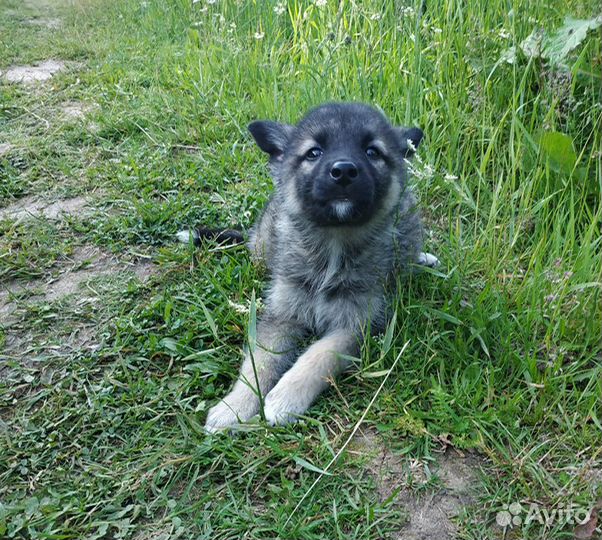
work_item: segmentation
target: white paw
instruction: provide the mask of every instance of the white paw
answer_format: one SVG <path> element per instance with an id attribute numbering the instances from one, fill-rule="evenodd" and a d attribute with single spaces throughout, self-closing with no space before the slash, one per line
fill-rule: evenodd
<path id="1" fill-rule="evenodd" d="M 235 427 L 241 423 L 247 421 L 257 412 L 253 406 L 254 402 L 252 399 L 243 404 L 236 404 L 237 400 L 227 401 L 223 400 L 209 410 L 204 428 L 207 433 L 214 433 L 230 429 Z"/>
<path id="2" fill-rule="evenodd" d="M 183 230 L 176 233 L 176 237 L 178 241 L 185 244 L 189 244 L 192 239 L 194 238 L 194 234 L 192 231 L 188 230 Z"/>
<path id="3" fill-rule="evenodd" d="M 282 425 L 296 422 L 299 416 L 305 413 L 311 403 L 306 403 L 304 396 L 286 386 L 279 383 L 266 397 L 264 405 L 264 412 L 266 420 L 270 425 Z"/>
<path id="4" fill-rule="evenodd" d="M 432 254 L 425 252 L 421 252 L 418 257 L 417 263 L 421 265 L 426 266 L 432 268 L 439 266 L 440 262 L 438 258 Z"/>
<path id="5" fill-rule="evenodd" d="M 237 416 L 233 409 L 223 401 L 221 401 L 209 410 L 204 429 L 208 433 L 215 433 L 224 430 L 237 424 L 238 420 Z"/>

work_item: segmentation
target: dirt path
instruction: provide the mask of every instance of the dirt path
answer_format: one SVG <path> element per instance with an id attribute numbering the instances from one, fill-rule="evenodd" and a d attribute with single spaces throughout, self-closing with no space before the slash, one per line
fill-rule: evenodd
<path id="1" fill-rule="evenodd" d="M 0 326 L 3 330 L 2 357 L 31 365 L 36 357 L 42 357 L 51 350 L 53 355 L 72 354 L 80 348 L 86 350 L 98 348 L 100 337 L 95 334 L 97 312 L 101 312 L 102 294 L 95 285 L 100 280 L 124 285 L 133 280 L 144 284 L 157 270 L 150 259 L 124 255 L 118 256 L 97 246 L 85 243 L 59 254 L 56 263 L 44 273 L 44 277 L 28 280 L 21 276 L 12 277 L 10 273 L 0 280 Z M 57 198 L 50 192 L 40 192 L 9 201 L 0 207 L 0 220 L 12 226 L 51 223 L 63 229 L 67 222 L 88 217 L 94 212 L 98 197 L 90 192 L 75 197 Z M 0 71 L 0 84 L 19 85 L 26 92 L 33 92 L 42 98 L 53 90 L 48 85 L 52 78 L 68 69 L 74 70 L 83 66 L 55 58 L 49 58 L 29 65 L 14 65 Z M 24 21 L 26 25 L 57 31 L 62 27 L 62 20 L 54 15 L 53 2 L 28 1 L 25 7 L 33 11 L 32 16 Z M 39 125 L 84 119 L 94 106 L 76 101 L 67 101 L 54 111 L 54 117 L 45 118 L 37 117 Z M 28 324 L 32 312 L 52 313 L 58 310 L 77 313 L 82 304 L 93 307 L 82 317 L 72 317 L 67 325 L 50 324 L 42 329 L 35 325 Z M 0 159 L 18 159 L 19 144 L 3 140 L 0 144 Z M 13 254 L 17 257 L 18 247 Z"/>

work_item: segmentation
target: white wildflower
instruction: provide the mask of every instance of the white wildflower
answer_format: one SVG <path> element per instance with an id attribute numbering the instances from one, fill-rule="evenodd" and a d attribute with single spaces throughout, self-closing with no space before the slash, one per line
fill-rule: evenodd
<path id="1" fill-rule="evenodd" d="M 243 314 L 247 314 L 249 313 L 249 309 L 246 305 L 239 304 L 229 299 L 228 302 L 229 306 L 235 310 L 237 312 Z"/>
<path id="2" fill-rule="evenodd" d="M 260 40 L 264 38 L 265 34 L 264 32 L 259 31 L 254 34 L 254 38 L 257 40 Z"/>
<path id="3" fill-rule="evenodd" d="M 327 4 L 327 0 L 314 0 L 314 3 L 316 6 L 321 8 L 326 6 Z"/>
<path id="4" fill-rule="evenodd" d="M 446 175 L 445 173 L 444 179 L 447 181 L 454 181 L 458 179 L 458 176 L 448 173 Z"/>
<path id="5" fill-rule="evenodd" d="M 377 21 L 381 19 L 382 15 L 378 13 L 375 13 L 371 15 L 370 19 L 376 21 Z"/>
<path id="6" fill-rule="evenodd" d="M 276 4 L 273 9 L 276 15 L 282 15 L 286 10 L 284 3 L 280 2 L 281 3 Z"/>
<path id="7" fill-rule="evenodd" d="M 414 15 L 414 9 L 410 6 L 402 8 L 401 13 L 404 16 L 408 17 Z"/>
<path id="8" fill-rule="evenodd" d="M 430 164 L 426 163 L 420 158 L 418 154 L 415 154 L 413 161 L 406 159 L 404 160 L 407 166 L 409 171 L 413 177 L 419 180 L 426 180 L 430 179 L 434 176 L 435 172 L 434 168 Z"/>
<path id="9" fill-rule="evenodd" d="M 237 303 L 230 299 L 228 299 L 228 305 L 232 308 L 237 312 L 243 314 L 249 314 L 250 310 L 250 301 L 248 305 L 245 305 Z M 261 298 L 256 298 L 256 309 L 258 312 L 263 311 L 264 305 Z"/>
<path id="10" fill-rule="evenodd" d="M 442 29 L 437 27 L 433 27 L 433 29 L 432 29 L 435 34 L 440 34 L 442 33 Z"/>
<path id="11" fill-rule="evenodd" d="M 503 38 L 501 39 L 506 39 L 510 38 L 510 33 L 504 29 L 500 29 L 498 33 L 499 37 Z"/>

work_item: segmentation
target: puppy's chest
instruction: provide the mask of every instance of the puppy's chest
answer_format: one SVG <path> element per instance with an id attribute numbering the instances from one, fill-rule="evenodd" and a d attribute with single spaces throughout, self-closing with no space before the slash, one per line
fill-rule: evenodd
<path id="1" fill-rule="evenodd" d="M 366 293 L 375 288 L 382 278 L 383 262 L 383 257 L 369 249 L 350 249 L 335 243 L 327 244 L 316 246 L 312 249 L 300 247 L 289 252 L 285 265 L 283 277 L 292 284 L 298 287 L 300 295 L 304 295 L 310 300 L 329 300 Z"/>

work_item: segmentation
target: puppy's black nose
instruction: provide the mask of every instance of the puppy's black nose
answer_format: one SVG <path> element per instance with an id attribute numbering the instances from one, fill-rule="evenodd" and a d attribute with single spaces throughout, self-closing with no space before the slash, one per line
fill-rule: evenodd
<path id="1" fill-rule="evenodd" d="M 338 184 L 344 187 L 352 183 L 354 179 L 358 176 L 358 171 L 357 167 L 353 162 L 347 161 L 336 161 L 332 166 L 330 173 L 331 178 Z"/>

